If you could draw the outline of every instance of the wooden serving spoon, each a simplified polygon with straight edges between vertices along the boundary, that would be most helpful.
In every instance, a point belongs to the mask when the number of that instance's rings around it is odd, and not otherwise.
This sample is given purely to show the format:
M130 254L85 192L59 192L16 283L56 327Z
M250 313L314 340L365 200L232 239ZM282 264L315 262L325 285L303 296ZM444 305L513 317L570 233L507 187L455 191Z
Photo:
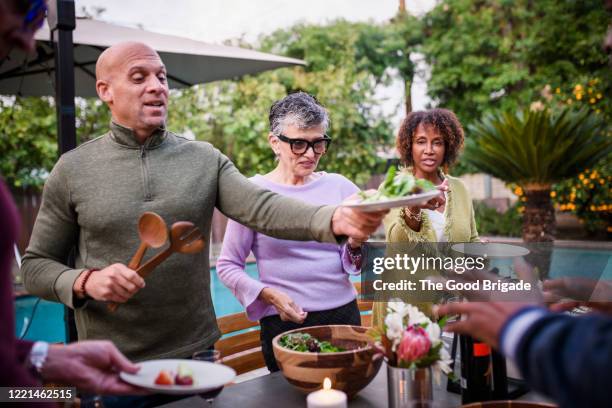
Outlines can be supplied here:
M170 231L170 246L150 259L143 265L139 267L136 271L141 277L146 278L152 271L156 267L166 259L174 252L184 253L187 254L200 252L204 247L204 242L203 237L200 231L193 223L185 221L180 221L173 224ZM111 303L107 306L110 311L114 311L118 308L119 304Z
M145 212L139 217L138 228L139 236L141 241L140 245L136 252L128 264L127 267L133 270L139 267L141 261L148 247L154 248L158 248L164 245L168 239L168 228L163 218L156 213L152 212ZM106 306L109 311L113 312L117 309L118 305L117 303L110 303Z
M168 228L161 216L153 212L145 212L140 217L138 225L138 229L141 243L138 249L128 264L128 268L135 270L139 267L144 254L148 247L154 248L158 248L164 245L168 238Z
M180 221L172 224L170 235L170 243L169 247L149 260L135 271L143 278L149 275L151 271L165 260L174 252L189 254L200 252L204 247L204 242L203 237L200 231L193 223L186 221Z

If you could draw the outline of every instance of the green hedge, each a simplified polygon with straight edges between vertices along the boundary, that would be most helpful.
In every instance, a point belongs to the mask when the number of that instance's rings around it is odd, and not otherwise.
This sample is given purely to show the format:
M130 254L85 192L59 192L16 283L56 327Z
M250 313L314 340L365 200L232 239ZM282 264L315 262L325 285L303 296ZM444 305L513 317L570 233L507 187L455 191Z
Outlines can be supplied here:
M499 213L495 208L489 207L483 203L474 201L474 206L477 229L480 236L498 236L521 237L522 216L519 211L519 207L517 203L513 205L504 213Z

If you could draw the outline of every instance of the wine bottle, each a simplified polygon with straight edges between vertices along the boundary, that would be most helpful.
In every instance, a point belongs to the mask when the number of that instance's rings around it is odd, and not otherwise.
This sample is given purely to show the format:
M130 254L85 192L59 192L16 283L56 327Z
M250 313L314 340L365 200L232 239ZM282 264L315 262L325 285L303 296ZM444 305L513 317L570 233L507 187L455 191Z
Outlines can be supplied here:
M492 399L492 379L491 350L489 346L470 337L461 335L460 338L461 360L461 380L462 404L474 402L487 401Z
M505 357L501 354L499 352L493 351L491 357L492 364L493 370L493 386L492 395L493 399L498 400L504 400L509 398L508 389L508 382L506 362Z

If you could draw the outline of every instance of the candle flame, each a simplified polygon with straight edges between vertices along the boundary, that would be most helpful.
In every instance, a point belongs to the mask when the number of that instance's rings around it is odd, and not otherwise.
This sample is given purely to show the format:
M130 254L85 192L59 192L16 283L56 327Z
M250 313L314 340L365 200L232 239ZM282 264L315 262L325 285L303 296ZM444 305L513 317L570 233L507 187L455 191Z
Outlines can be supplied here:
M326 390L330 390L331 388L331 381L327 376L324 380L323 387Z

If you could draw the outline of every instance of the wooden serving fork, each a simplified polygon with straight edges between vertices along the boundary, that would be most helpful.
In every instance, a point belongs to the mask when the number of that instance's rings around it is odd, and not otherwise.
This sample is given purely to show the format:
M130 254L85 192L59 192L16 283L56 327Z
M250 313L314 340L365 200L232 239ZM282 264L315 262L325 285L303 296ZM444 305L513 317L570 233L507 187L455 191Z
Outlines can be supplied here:
M139 267L136 271L141 277L145 278L151 273L153 269L159 265L174 252L189 254L200 252L204 247L204 241L203 236L199 229L192 223L187 221L180 221L175 223L171 226L170 237L170 246L150 259L146 263ZM107 308L111 311L115 311L120 304L114 303L110 303Z
M171 226L170 237L170 246L152 258L135 271L142 277L145 278L150 274L152 270L160 264L174 252L189 254L200 252L204 247L204 243L203 236L200 231L193 223L185 221L180 221L175 223Z

